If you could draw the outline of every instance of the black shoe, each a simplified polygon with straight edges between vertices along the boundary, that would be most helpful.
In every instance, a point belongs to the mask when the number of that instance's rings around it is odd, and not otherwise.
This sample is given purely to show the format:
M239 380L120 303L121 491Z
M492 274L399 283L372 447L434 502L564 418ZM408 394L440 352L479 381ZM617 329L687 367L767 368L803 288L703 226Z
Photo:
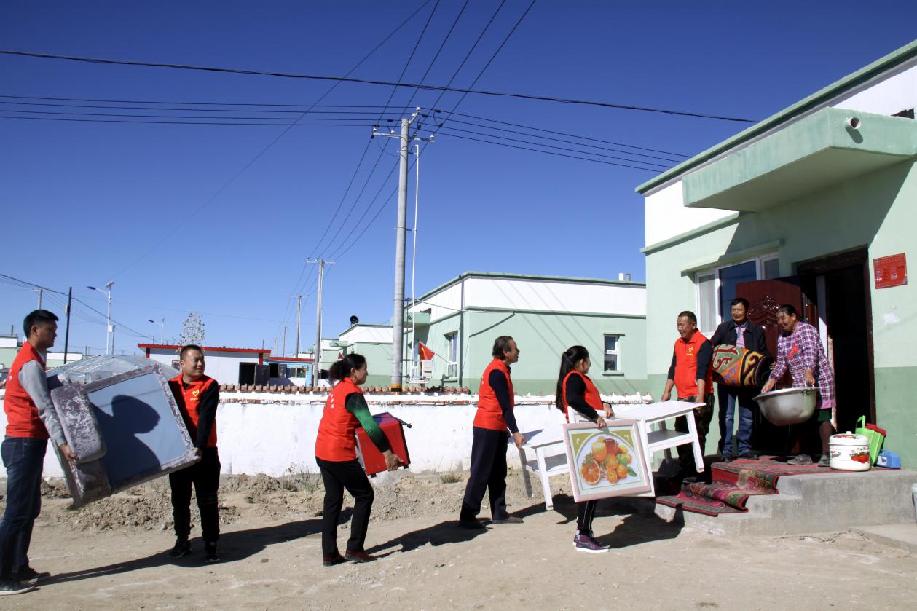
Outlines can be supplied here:
M747 452L740 453L738 457L739 459L750 460L757 460L758 458L757 454L751 451L747 451Z
M205 543L205 556L204 558L205 562L210 563L218 562L220 558L217 552L217 544L214 542Z
M47 579L51 576L50 572L39 572L29 566L19 571L16 577L17 580L28 585L35 585L39 582Z
M476 519L460 519L457 525L461 528L471 530L485 530L488 528L482 522Z
M323 554L323 566L328 567L344 563L347 559L338 552L331 554Z
M521 524L524 522L521 518L514 516L508 515L501 518L491 520L491 523L496 524Z
M345 552L345 558L346 560L358 563L371 562L377 559L365 551L351 551L349 550Z
M0 582L0 596L21 594L32 591L37 588L33 585L27 584L14 579L2 579Z
M736 457L730 454L723 454L721 457L721 462L723 462L728 463L734 461Z
M186 539L178 538L173 548L169 552L169 556L173 558L183 558L191 553L191 543Z

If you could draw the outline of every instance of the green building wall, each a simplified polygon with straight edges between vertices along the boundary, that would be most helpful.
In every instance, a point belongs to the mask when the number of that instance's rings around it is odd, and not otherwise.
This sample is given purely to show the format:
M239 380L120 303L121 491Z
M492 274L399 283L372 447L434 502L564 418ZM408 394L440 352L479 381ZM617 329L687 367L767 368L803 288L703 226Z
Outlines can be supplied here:
M438 320L427 326L417 328L417 338L435 352L433 382L478 389L482 372L490 361L493 342L499 335L511 335L520 347L520 361L512 367L514 388L518 394L553 394L562 351L574 344L584 345L590 352L593 365L590 375L602 392L630 393L646 391L646 320L642 317L616 317L603 314L599 315L522 311L476 310L471 309ZM602 373L605 334L621 336L619 347L620 372L612 374ZM445 379L448 354L447 334L460 333L460 376Z
M757 213L743 213L705 229L647 248L647 352L648 384L657 398L663 387L676 335L675 318L679 310L696 308L696 290L692 275L684 272L706 259L727 264L758 254L778 253L781 276L792 275L798 262L865 246L871 259L903 252L911 266L917 265L917 164L907 161L814 192ZM917 339L917 288L914 283L886 289L876 289L871 263L869 283L872 318L877 423L890 431L886 447L900 453L906 466L917 467L917 420L913 416L911 382L917 379L917 351L912 349ZM715 447L719 433L715 417L707 443L707 452ZM739 258L729 261L730 253Z

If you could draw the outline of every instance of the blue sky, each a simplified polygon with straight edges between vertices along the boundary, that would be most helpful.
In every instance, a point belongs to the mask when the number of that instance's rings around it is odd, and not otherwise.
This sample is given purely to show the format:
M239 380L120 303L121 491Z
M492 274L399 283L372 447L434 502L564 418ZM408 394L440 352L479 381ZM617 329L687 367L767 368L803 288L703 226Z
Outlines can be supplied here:
M209 345L276 346L287 323L287 353L293 352L293 294L303 293L303 347L314 338L315 275L302 263L307 256L341 254L326 276L325 337L344 330L352 313L365 322L387 322L391 316L395 206L389 202L372 225L369 221L395 188L394 179L383 181L395 160L395 144L378 138L357 170L370 129L307 118L270 146L286 127L74 122L10 119L33 107L73 113L73 109L0 103L0 201L3 253L0 272L73 294L102 311L105 299L84 287L114 280L114 317L140 333L159 336L159 328L146 320L165 318L165 336L177 336L188 311L202 312ZM539 0L475 87L760 119L912 40L917 5L898 2L767 3L597 2ZM633 189L654 173L512 149L450 137L444 130L423 154L416 282L418 294L469 270L613 278L622 270L644 278L642 200ZM0 5L0 39L4 48L63 54L319 74L343 74L424 2L42 2L9 0ZM272 103L308 106L328 90L329 83L90 64L0 56L0 95L136 100ZM643 147L693 154L741 130L742 123L471 95L462 100L459 112ZM463 0L433 0L353 74L368 79L397 80L414 45L418 46L403 80L420 80L463 4ZM496 9L497 2L470 2L424 82L444 85ZM508 0L453 85L469 86L530 0ZM0 281L0 330L6 331L36 304L34 292ZM325 105L383 105L390 97L391 87L342 84L323 99ZM71 346L103 349L105 328L98 316L81 307L72 324ZM353 175L357 178L323 244L318 244ZM124 330L116 335L117 349L132 349L141 339ZM429 108L439 94L421 91L412 103ZM406 105L413 91L398 90L390 103ZM461 96L446 93L437 106L451 108ZM436 10L419 45L417 39L434 6ZM350 248L344 236L362 233L363 237ZM62 315L59 297L45 302ZM382 156L377 172L366 182L375 159ZM480 131L479 127L453 124L453 129Z

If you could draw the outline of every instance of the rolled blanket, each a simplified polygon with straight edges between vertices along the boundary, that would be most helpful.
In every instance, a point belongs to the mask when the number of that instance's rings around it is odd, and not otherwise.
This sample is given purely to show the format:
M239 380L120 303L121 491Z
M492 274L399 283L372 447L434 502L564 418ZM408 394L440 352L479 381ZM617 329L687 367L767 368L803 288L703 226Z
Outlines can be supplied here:
M769 374L771 359L762 353L730 345L723 344L715 346L712 362L714 377L716 381L727 386L749 388L760 387L765 383Z

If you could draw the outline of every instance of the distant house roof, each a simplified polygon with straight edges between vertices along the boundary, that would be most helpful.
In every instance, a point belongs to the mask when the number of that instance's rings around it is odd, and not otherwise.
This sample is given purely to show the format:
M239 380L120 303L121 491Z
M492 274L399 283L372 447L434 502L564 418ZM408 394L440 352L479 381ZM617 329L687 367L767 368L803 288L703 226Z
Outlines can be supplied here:
M595 284L624 287L645 288L646 284L639 282L577 277L542 275L534 275L510 273L468 271L428 291L419 297L418 301L433 295L448 287L470 278L477 278L498 280L503 279L583 284Z
M273 356L268 356L263 359L267 362L284 363L312 363L313 359L310 357L295 357Z
M709 148L636 187L637 192L643 194L660 186L740 145L756 138L786 123L819 109L836 97L861 86L871 80L908 61L917 59L917 40L900 48L853 73L846 76L788 107L755 124L732 137Z
M267 348L243 348L219 346L202 346L204 352L244 353L265 354L270 354L271 350ZM172 344L140 343L137 347L144 350L172 350L177 352L181 349L182 345Z

